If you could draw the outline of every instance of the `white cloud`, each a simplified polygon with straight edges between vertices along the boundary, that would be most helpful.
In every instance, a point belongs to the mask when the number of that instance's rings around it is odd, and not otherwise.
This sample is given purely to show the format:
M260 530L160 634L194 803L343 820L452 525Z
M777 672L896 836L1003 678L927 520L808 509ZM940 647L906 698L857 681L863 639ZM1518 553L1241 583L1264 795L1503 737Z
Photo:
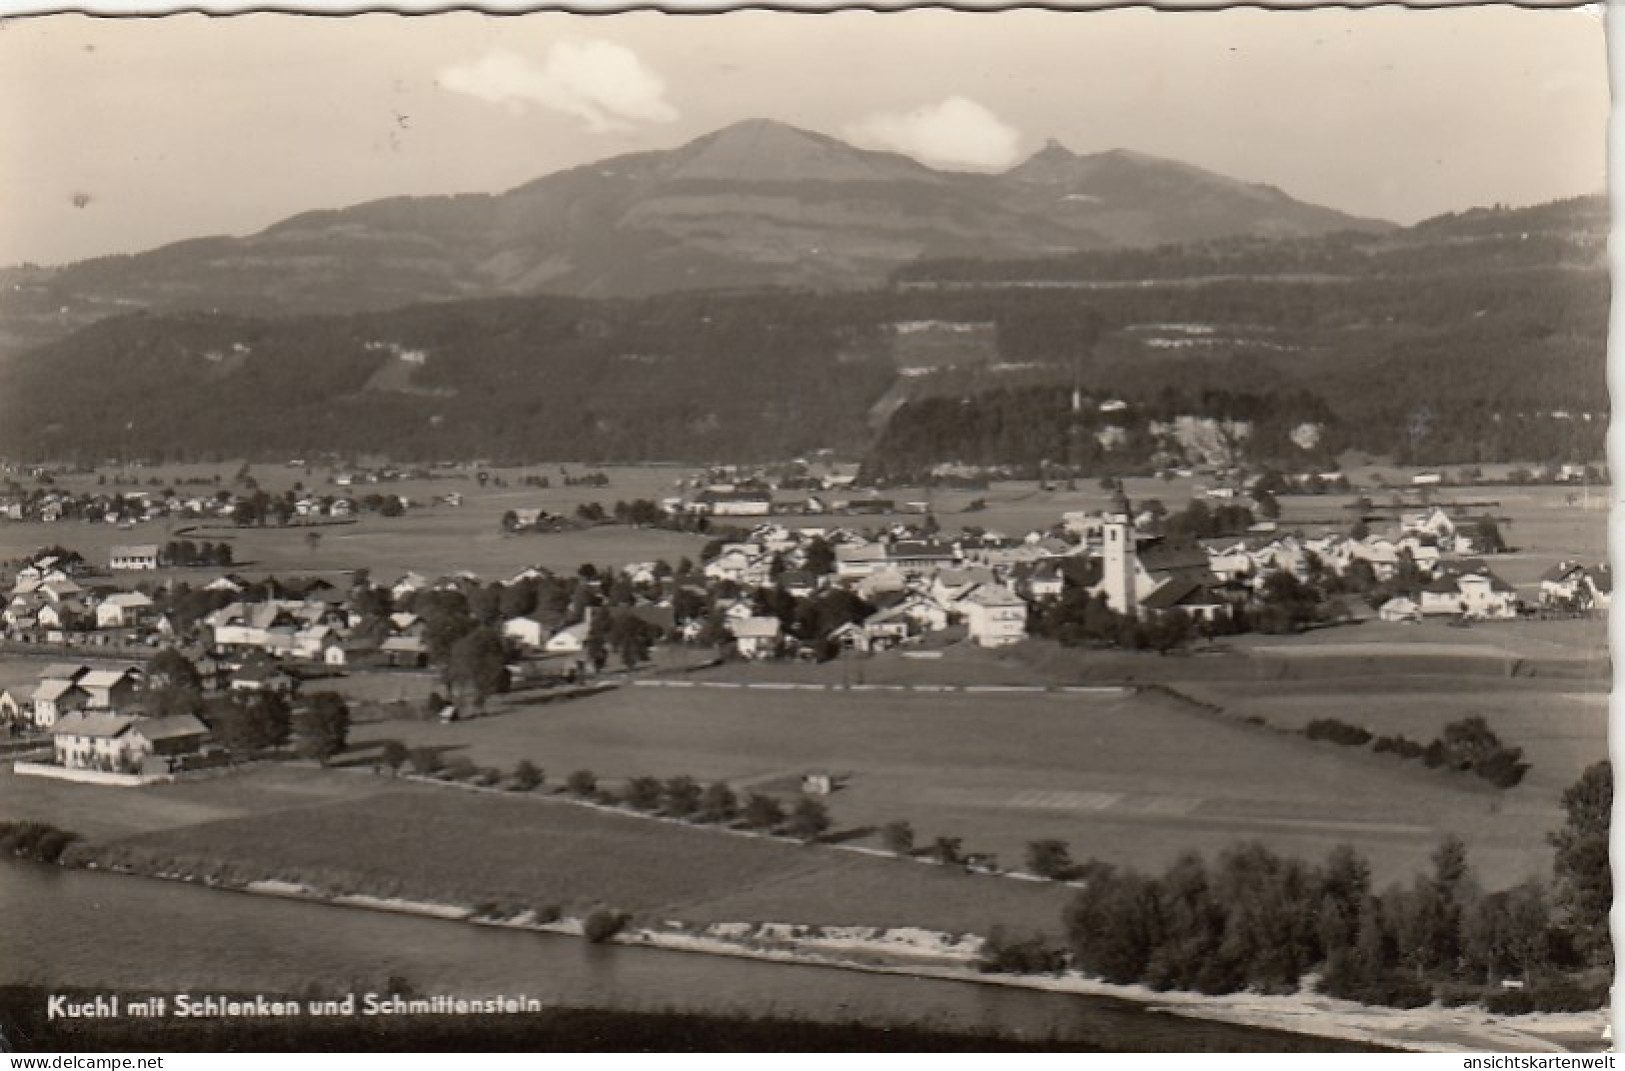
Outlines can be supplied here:
M1018 144L1021 134L980 103L955 95L935 105L921 107L906 113L876 113L847 128L848 138L875 146L897 150L932 164L992 168L1008 167L1019 160Z
M477 61L444 69L439 74L439 83L447 89L483 100L518 108L532 103L574 116L596 132L626 129L639 123L668 122L678 118L677 110L665 99L666 85L632 50L605 40L554 43L540 62L503 50L494 50Z

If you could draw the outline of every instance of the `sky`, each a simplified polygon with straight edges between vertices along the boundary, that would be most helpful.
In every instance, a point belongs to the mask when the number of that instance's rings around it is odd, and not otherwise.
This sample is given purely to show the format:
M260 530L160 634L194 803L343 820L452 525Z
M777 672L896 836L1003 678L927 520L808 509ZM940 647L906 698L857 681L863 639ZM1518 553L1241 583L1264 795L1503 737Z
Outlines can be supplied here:
M399 195L502 191L550 172L626 152L670 148L741 118L769 117L946 168L999 171L1055 140L1079 154L1121 147L1182 160L1346 211L1404 223L1480 204L1529 204L1604 189L1608 98L1603 19L1595 10L1539 10L1494 6L1440 10L998 11L568 15L297 16L114 18L62 15L0 20L0 263L59 263L209 234L249 234L297 212Z

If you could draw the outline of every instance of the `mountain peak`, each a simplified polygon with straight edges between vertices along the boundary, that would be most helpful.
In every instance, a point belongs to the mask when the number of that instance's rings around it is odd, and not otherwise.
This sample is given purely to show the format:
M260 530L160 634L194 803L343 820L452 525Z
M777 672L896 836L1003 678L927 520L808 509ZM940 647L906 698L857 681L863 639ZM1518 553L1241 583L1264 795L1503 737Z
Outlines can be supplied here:
M901 155L858 149L834 138L772 119L758 118L739 121L695 140L677 151L675 165L666 177L674 179L747 181L751 182L939 180L937 173Z

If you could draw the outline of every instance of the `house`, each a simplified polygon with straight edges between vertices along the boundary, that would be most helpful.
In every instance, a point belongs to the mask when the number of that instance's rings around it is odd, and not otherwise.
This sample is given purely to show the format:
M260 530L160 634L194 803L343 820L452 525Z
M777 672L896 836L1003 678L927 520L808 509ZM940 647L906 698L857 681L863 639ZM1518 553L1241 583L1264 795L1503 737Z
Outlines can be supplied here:
M742 657L753 660L770 658L776 655L782 638L782 626L777 617L750 616L732 621L729 627L735 642L735 648Z
M933 574L938 570L953 567L959 561L959 552L955 547L929 540L896 540L887 549L887 564L907 576L914 577Z
M174 715L160 718L138 718L127 734L131 755L139 757L144 772L172 772L181 756L197 753L209 735L208 727L193 715Z
M1571 561L1561 561L1543 573L1540 579L1540 603L1541 607L1572 610L1589 608L1592 591L1589 572L1584 565Z
M1518 610L1518 600L1514 589L1480 562L1470 560L1453 564L1451 569L1422 588L1419 604L1421 613L1428 616L1459 615L1467 618L1485 620L1503 620L1515 618Z
M502 625L502 635L506 638L511 639L522 647L533 649L541 648L546 640L549 629L539 621L531 617L521 616L505 620Z
M547 639L543 647L544 651L549 654L579 656L584 653L590 629L590 620L584 620L557 630Z
M154 602L150 597L138 591L112 593L96 606L96 628L101 629L113 629L137 627L145 622L153 612Z
M122 710L134 704L137 699L143 674L141 670L133 665L120 669L95 669L78 678L76 684L89 695L87 709L100 710Z
M55 763L68 768L133 773L139 768L139 760L127 756L131 745L126 736L137 720L135 716L108 712L88 712L74 711L62 715L50 728Z
M1020 565L1012 572L1018 589L1025 597L1034 601L1052 601L1060 598L1064 591L1065 575L1062 562L1054 558L1046 558L1035 563Z
M1587 582L1591 592L1591 604L1594 609L1605 611L1609 609L1611 601L1612 581L1611 570L1607 564L1603 564L1597 569L1588 573Z
M861 580L887 565L888 559L886 548L879 544L865 543L867 544L844 544L836 548L836 575L843 580Z
M1387 600L1378 609L1379 620L1386 622L1420 622L1423 616L1420 605L1415 600L1402 596L1397 596Z
M155 544L142 544L140 545L116 545L110 548L109 557L110 569L116 571L145 571L156 570L159 566L159 547Z
M996 647L1017 643L1026 637L1027 604L1008 589L995 585L985 585L977 588L958 601L963 608L969 638L979 646Z
M156 768L165 772L172 770L177 757L197 751L208 735L208 728L196 717L187 715L153 718L107 712L76 712L63 716L52 729L53 758L56 763L67 768L133 773Z
M0 724L20 724L28 720L24 701L20 699L8 689L0 689Z
M42 672L40 681L29 698L35 726L47 730L64 714L85 709L89 704L90 694L76 682L91 671L88 667L79 665L52 664Z
M717 516L764 516L772 513L772 496L766 491L706 489L698 494L687 507L689 512Z
M57 631L79 629L89 624L92 619L91 614L79 599L66 599L59 602L48 602L39 608L35 618L39 627Z
M426 644L421 636L405 635L392 635L384 639L378 646L379 654L389 666L420 668L427 664L428 656Z

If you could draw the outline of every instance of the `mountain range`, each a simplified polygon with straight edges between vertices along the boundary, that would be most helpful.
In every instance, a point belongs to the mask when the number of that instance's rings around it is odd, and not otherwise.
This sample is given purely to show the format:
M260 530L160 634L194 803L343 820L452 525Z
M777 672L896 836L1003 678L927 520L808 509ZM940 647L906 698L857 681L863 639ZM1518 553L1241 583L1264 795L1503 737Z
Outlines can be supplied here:
M1011 260L960 258L912 262L885 286L854 289L707 290L624 297L532 295L442 301L347 313L256 315L219 311L136 310L105 319L0 362L0 457L47 460L279 458L368 453L409 461L455 458L732 461L785 458L824 448L865 459L870 472L904 476L943 462L1035 466L1073 451L1075 396L1089 400L1078 464L1109 475L1142 470L1169 449L1167 428L1247 421L1249 461L1312 471L1349 448L1427 465L1513 459L1595 460L1607 425L1608 203L1598 196L1521 209L1479 208L1380 234L1218 239L1144 249L1108 249Z
M1347 230L1380 234L1393 226L1296 200L1271 186L1251 184L1178 162L1122 150L1080 156L1054 142L1007 172L990 174L937 170L900 154L856 148L837 139L770 120L746 120L671 149L618 156L539 178L504 193L395 198L300 214L247 237L200 237L137 254L102 257L58 268L8 271L0 304L0 352L20 350L112 314L134 310L207 310L262 315L380 310L427 301L534 294L622 297L688 290L774 286L828 290L875 286L899 267L925 258L1024 257L1197 241L1228 236L1301 237Z

